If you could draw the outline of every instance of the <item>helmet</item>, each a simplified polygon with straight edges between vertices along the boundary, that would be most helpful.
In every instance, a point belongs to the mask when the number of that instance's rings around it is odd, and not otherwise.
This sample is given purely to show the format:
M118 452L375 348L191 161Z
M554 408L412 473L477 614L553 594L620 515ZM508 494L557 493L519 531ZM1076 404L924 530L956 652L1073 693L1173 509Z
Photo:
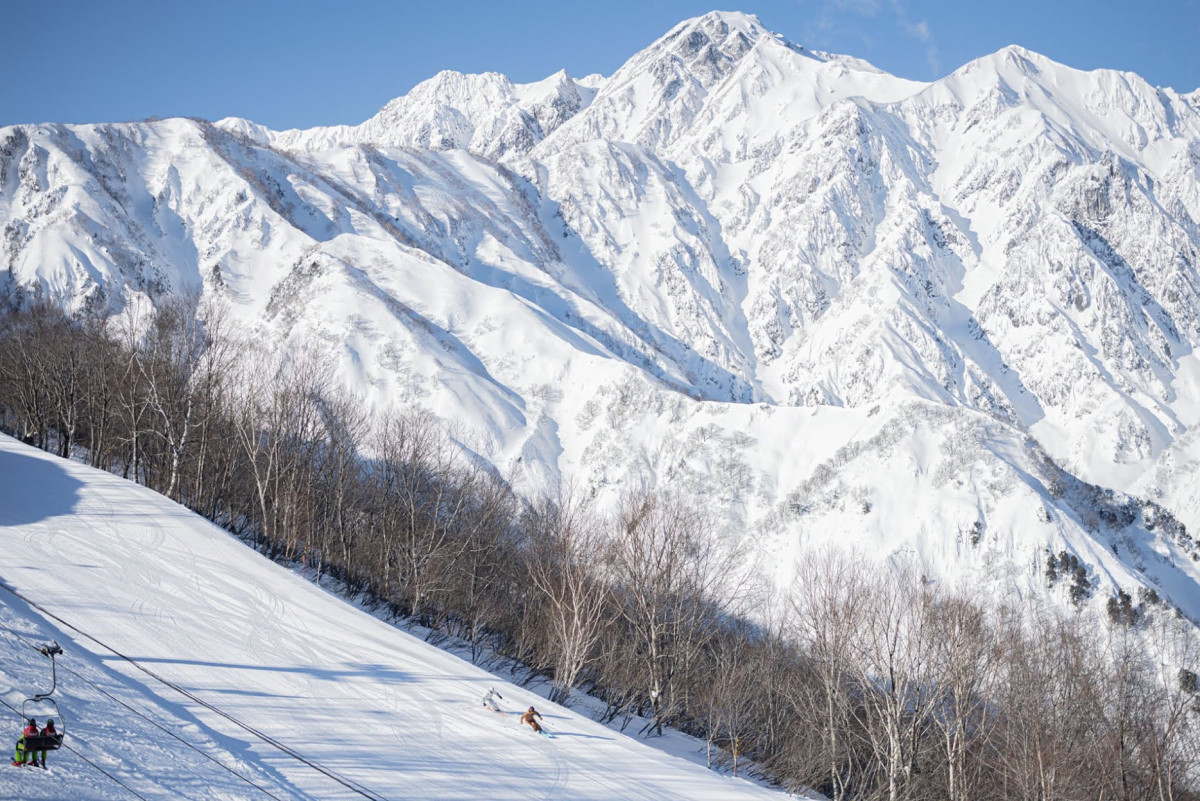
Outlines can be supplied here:
M47 720L47 725L50 726L54 726L54 720L51 718Z

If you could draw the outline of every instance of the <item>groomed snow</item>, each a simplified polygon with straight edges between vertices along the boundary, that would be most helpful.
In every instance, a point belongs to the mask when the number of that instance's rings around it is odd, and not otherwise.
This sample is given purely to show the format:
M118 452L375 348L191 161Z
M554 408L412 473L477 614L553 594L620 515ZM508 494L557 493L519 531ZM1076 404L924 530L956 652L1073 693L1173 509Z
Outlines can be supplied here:
M12 741L18 733L17 709L26 695L49 686L49 663L28 645L56 639L63 647L56 698L66 719L68 748L49 755L50 771L7 766L0 774L0 798L45 799L443 799L608 799L729 801L783 796L647 745L509 684L350 605L255 552L219 529L149 489L0 437L0 580L30 602L0 589L0 694ZM556 737L546 740L517 725L517 711L536 703ZM503 716L482 710L478 698L491 683L505 696ZM310 761L314 768L270 743L268 738ZM674 736L665 745L678 751L685 738Z
M277 133L243 120L0 127L0 294L50 297L71 311L98 305L119 317L176 293L199 289L267 350L305 354L328 366L333 382L375 410L421 408L439 416L459 441L531 497L570 485L610 507L629 486L687 492L728 539L741 538L756 563L786 587L795 556L826 542L917 565L931 576L992 586L998 598L1029 597L1070 604L1067 587L1045 581L1046 553L1072 552L1087 564L1098 610L1117 591L1151 590L1200 621L1200 567L1190 534L1200 527L1200 226L1200 93L1184 96L1112 69L1082 72L1011 46L928 84L901 80L854 58L812 52L767 31L749 14L717 12L681 23L606 78L572 79L564 73L521 86L498 74L439 73L361 125ZM1096 507L1105 488L1163 506L1180 526L1111 525ZM1062 476L1093 486L1060 497Z

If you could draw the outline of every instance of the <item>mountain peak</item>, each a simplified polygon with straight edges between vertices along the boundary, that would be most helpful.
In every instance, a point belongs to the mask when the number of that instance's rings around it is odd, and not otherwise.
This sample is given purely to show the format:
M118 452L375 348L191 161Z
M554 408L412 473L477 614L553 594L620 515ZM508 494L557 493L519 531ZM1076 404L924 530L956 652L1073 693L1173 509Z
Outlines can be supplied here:
M715 10L683 22L675 27L724 25L748 34L758 35L768 32L757 15L738 11L723 11Z
M614 74L612 87L620 86L643 75L650 74L665 84L670 84L673 77L688 81L695 79L705 86L713 84L730 71L763 37L775 38L762 25L756 16L739 12L714 11L681 22L628 61Z
M440 73L363 125L277 134L235 119L218 126L242 137L174 136L160 126L0 129L0 293L43 286L83 303L197 284L252 322L272 347L311 338L327 353L348 386L382 406L395 397L460 422L485 459L537 487L572 478L602 496L643 478L680 481L720 503L731 527L786 544L818 530L857 532L884 554L897 548L983 567L1010 553L1015 575L1047 548L1091 554L1098 573L1133 588L1142 579L1110 568L1152 535L1103 529L1128 516L1094 509L1100 486L1152 497L1193 531L1200 522L1189 466L1200 456L1200 384L1191 380L1200 348L1200 116L1195 92L1180 100L1118 70L1076 70L1019 46L1006 47L930 84L899 79L852 58L798 50L745 13L715 12L682 22L607 77L573 80L562 71L526 85L491 74ZM1030 471L1027 438L1087 487L1062 496ZM1169 589L1200 575L1188 554L1186 575L1162 572ZM948 420L963 428L931 448ZM818 441L814 448L773 448L785 441ZM1186 608L1200 618L1200 589ZM959 545L987 525L986 539Z
M1039 74L1045 67L1054 63L1045 56L1018 45L1010 44L990 54L974 59L953 72L952 75L965 75L978 72L996 73L1008 77L1015 77L1019 75L1030 76Z
M771 36L756 16L740 12L713 11L701 16L686 20L673 28L649 49L655 51L665 48L689 61L704 54L707 48L712 48L727 57L736 58L748 51L759 38L765 35Z

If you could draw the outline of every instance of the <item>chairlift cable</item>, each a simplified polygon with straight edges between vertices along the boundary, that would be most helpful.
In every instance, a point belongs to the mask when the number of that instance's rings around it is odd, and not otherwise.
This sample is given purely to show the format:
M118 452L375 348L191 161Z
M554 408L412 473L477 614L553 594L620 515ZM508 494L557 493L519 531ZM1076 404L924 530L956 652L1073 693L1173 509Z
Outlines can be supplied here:
M225 764L202 748L184 738L176 732L160 723L142 711L122 700L102 687L68 666L64 665L64 670L76 677L79 681L92 687L95 691L128 710L145 721L187 747L276 801L286 801L252 779ZM0 629L10 634L36 649L39 647L16 631L1 625Z
M229 713L146 667L135 660L50 611L40 604L25 596L1 581L0 587L53 620L85 637L147 675L261 740L370 801L387 801L387 799L354 780L341 776L333 770L311 760L284 743L244 722Z
M150 801L145 797L133 789L91 760L81 754L73 748L65 744L61 747L70 751L80 759L126 790L135 797L144 801ZM0 697L0 702L13 711L19 714L20 710Z

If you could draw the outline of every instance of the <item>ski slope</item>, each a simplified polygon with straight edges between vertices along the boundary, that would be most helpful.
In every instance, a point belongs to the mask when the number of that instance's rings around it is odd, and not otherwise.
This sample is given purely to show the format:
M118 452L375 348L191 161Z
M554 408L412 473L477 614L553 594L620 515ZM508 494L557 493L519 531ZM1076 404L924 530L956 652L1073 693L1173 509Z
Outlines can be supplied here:
M0 589L0 693L10 746L18 734L17 709L25 696L49 687L51 665L28 645L57 639L66 652L59 660L57 700L67 721L66 747L49 755L50 770L9 767L0 770L0 798L43 799L490 799L609 799L726 801L777 798L781 795L639 742L518 688L365 613L263 557L191 512L132 482L51 456L0 435L0 581L20 595ZM517 714L536 703L555 738L546 740L517 725ZM504 695L505 715L486 712L478 700L491 683Z

